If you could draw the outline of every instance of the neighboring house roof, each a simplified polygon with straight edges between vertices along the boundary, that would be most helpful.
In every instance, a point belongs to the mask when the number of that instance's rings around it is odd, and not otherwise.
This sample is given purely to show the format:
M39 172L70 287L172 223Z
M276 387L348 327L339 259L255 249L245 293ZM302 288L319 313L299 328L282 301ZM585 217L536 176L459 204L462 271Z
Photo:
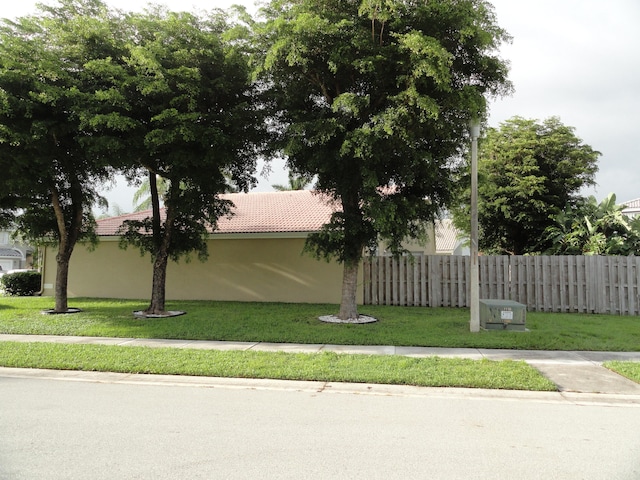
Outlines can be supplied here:
M23 256L22 252L16 249L10 248L0 248L0 257L7 258L20 258L20 260Z
M452 253L458 244L458 232L454 226L451 219L436 220L435 227L436 253Z
M636 208L640 208L640 198L636 198L636 199L625 202L623 202L623 205L627 206L625 207Z
M625 202L623 202L624 207L623 212L625 214L636 214L640 213L640 198L639 198Z
M331 215L336 209L330 203L330 199L322 194L306 190L294 191L238 193L221 195L221 199L231 200L235 206L232 210L233 216L219 218L215 234L309 232L318 231L329 219ZM112 236L117 235L117 230L125 220L142 220L150 215L150 210L98 220L97 225L97 234L103 236Z

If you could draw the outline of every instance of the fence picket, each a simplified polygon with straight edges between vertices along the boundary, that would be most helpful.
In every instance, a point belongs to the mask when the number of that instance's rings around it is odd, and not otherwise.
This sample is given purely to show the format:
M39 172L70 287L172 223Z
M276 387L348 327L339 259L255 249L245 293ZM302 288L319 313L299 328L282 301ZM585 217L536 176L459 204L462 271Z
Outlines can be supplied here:
M597 313L628 315L640 315L640 257L570 256L480 256L479 261L481 298L508 299L524 303L530 311ZM469 282L470 260L468 256L417 255L395 259L389 256L369 257L363 263L363 299L365 304L461 307L469 307Z
M636 314L640 314L640 257L634 257L635 269L635 273L633 276L634 291L633 295L634 301L636 308Z
M634 288L634 281L633 283L634 275L634 271L636 267L633 257L626 257L627 263L626 277L627 287L628 311L629 315L635 315L637 307L636 302L636 292Z

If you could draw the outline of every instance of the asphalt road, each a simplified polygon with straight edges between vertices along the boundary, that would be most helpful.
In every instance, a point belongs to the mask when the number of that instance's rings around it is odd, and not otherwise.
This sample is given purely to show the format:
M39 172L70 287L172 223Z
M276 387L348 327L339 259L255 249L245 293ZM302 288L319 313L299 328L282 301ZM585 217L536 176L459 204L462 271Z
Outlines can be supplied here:
M572 479L635 480L640 478L640 408L636 405L577 405L570 402L550 401L545 395L526 397L497 396L439 395L428 389L415 389L409 394L382 395L343 393L327 390L272 388L233 387L228 385L180 385L148 382L113 383L109 374L92 376L92 382L64 379L6 377L0 373L0 480L61 479L379 479Z

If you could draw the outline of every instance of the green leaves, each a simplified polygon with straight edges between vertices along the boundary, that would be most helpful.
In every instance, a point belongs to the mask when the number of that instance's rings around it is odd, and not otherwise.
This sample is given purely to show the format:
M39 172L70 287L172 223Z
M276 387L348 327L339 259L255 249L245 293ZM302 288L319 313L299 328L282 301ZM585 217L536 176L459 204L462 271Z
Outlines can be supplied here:
M370 97L365 95L359 95L355 93L351 93L347 92L340 95L335 98L331 106L334 113L339 113L345 116L352 117L357 117L366 109L370 106Z
M554 223L545 230L545 234L551 243L547 253L553 254L586 255L640 255L640 219L630 219L623 214L624 206L616 204L616 195L611 193L604 199L599 204L594 196L582 199L573 206L569 206L553 217Z
M412 58L413 69L411 75L414 81L425 77L431 79L441 88L450 89L450 69L453 59L453 54L446 50L436 38L426 36L418 31L412 31L406 34L398 35L397 36L400 47L407 50L410 54Z
M580 188L593 184L599 154L574 135L573 128L563 125L558 118L552 117L540 123L534 120L515 117L500 125L499 129L490 129L480 143L479 162L479 201L480 247L485 253L508 254L540 253L549 247L549 240L544 232L553 222L552 217L569 205L576 204Z
M113 73L108 60L113 53L109 15L101 2L90 0L68 0L55 7L42 7L49 15L32 16L5 23L0 27L0 90L2 94L0 113L0 168L3 172L3 184L0 190L0 199L10 191L14 195L2 203L15 212L24 211L19 224L30 238L80 239L90 234L92 223L83 213L97 197L96 188L101 180L109 176L111 169L103 154L98 153L98 146L107 144L104 138L95 135L97 125L105 124L114 129L118 124L117 116L92 116L91 100L96 92L104 100L118 105L122 100L112 91L99 88L100 79ZM82 17L84 11L91 12L92 17ZM51 204L52 195L57 198L57 204Z

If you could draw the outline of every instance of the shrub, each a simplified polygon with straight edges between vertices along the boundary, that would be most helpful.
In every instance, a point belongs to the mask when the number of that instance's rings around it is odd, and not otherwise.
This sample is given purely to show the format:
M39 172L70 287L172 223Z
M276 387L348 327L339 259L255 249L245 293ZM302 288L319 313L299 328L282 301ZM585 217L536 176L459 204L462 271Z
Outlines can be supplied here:
M40 290L41 282L41 274L37 271L33 270L29 271L10 273L6 274L0 278L0 283L7 295L16 296L31 296Z

